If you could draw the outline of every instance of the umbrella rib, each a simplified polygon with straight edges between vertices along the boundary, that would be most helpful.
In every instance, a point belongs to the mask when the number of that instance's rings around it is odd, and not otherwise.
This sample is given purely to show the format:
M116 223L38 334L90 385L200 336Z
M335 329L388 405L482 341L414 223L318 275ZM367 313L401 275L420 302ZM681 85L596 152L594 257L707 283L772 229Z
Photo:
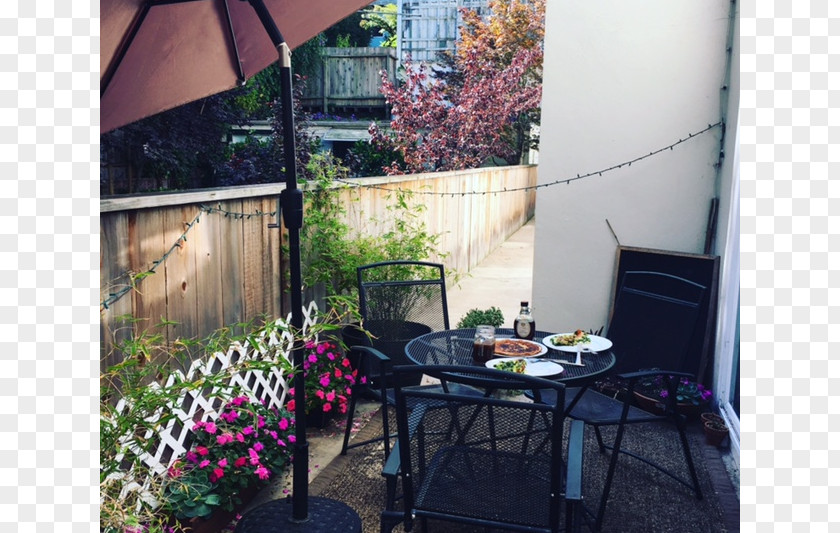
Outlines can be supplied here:
M151 3L145 3L142 9L137 15L132 23L131 28L125 39L121 42L113 60L105 72L101 81L100 94L100 99L104 95L118 68L136 36L151 7Z
M240 76L238 77L240 85L244 85L246 78L243 70L235 34L228 4L228 0L224 0L225 10L228 28L233 47L237 68Z
M137 14L131 25L130 29L125 38L120 44L111 63L105 72L100 83L100 99L104 95L114 76L136 36L151 8L156 6L179 3L184 3L197 0L151 0L144 3L141 10Z

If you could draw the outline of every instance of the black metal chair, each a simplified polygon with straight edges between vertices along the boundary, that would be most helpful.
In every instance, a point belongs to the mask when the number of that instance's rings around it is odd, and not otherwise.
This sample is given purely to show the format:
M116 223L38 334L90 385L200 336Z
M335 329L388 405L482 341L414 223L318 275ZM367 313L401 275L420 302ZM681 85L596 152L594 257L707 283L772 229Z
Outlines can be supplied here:
M348 406L347 421L341 454L345 455L348 449L384 440L385 456L389 456L391 435L388 417L388 405L394 405L393 389L396 379L391 371L392 366L412 364L405 354L405 346L411 340L428 332L450 329L443 264L415 261L390 261L361 266L357 270L360 309L363 330L353 326L347 327L355 334L352 341L345 340L350 346L349 358L362 377L353 388ZM349 442L357 400L362 394L381 402L383 435L369 440ZM419 386L423 375L406 375L398 378L402 386ZM446 383L428 386L450 391Z
M581 420L594 428L601 453L612 450L603 492L593 527L599 531L602 524L619 455L623 454L639 460L655 468L692 490L698 500L703 498L685 431L686 419L677 409L676 388L681 378L693 379L697 365L687 357L690 340L697 325L700 307L706 294L706 287L682 278L658 272L628 271L623 277L617 294L607 335L613 343L613 350L616 356L615 376L623 389L621 398L610 397L587 387L566 390L566 413L572 419ZM676 474L644 456L644 450L628 450L621 447L626 425L659 422L670 422L675 428L681 444L689 479ZM659 416L634 406L634 390L639 380L660 374L669 387L669 394L664 404L664 413ZM616 426L616 436L612 444L606 444L600 429L606 426ZM550 397L550 390L544 397Z
M533 532L576 531L587 517L582 505L583 422L572 421L568 443L564 448L564 384L516 373L480 367L432 366L394 367L397 376L429 375L451 384L457 383L465 387L495 391L490 397L435 390L424 387L396 387L396 408L399 439L383 470L388 489L386 508L381 515L381 533L389 532L401 522L409 532L418 518L425 531L425 520L432 519L475 526ZM553 401L531 402L515 398L523 390L531 390L538 400L543 391L551 391ZM394 490L398 477L402 487L402 510L394 505Z

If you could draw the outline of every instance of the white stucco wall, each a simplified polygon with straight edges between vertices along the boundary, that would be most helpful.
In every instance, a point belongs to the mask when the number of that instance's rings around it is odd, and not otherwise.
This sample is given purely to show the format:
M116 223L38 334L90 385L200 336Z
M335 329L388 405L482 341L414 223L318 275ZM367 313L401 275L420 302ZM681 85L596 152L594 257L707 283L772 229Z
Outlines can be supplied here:
M609 168L658 150L718 122L723 115L720 95L726 67L726 42L729 20L729 0L678 2L670 0L549 0L546 12L545 60L538 183L546 184ZM702 254L711 199L721 190L717 168L721 129L716 128L660 154L600 175L537 189L533 306L540 329L555 331L596 328L607 323L617 244L606 221L610 223L622 245ZM726 225L725 213L719 220Z

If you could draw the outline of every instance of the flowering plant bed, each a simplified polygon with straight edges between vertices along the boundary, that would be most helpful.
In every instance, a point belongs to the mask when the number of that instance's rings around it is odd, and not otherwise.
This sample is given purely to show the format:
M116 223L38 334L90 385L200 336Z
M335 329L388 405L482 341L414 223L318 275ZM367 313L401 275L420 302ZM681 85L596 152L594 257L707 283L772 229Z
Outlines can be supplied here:
M670 395L673 389L678 411L684 414L698 414L711 398L712 392L700 383L692 381L684 377L679 379L674 389L665 375L659 374L654 376L641 379L635 386L634 391L637 401L642 408L657 414L663 414Z
M285 470L289 464L294 438L294 420L286 409L269 408L258 402L250 402L245 396L238 396L227 403L216 421L199 421L192 428L195 438L189 451L169 467L164 494L166 507L180 520L209 516L218 509L230 511L242 504L242 492L250 487L267 485L270 479Z
M305 388L305 405L306 413L320 413L329 414L338 413L345 414L348 407L347 403L351 393L351 388L356 382L358 370L352 368L350 361L339 349L337 345L329 340L320 342L308 341L305 346L303 369ZM289 392L292 397L286 404L287 410L294 412L297 400L294 396L295 392L293 388ZM290 382L293 376L288 376Z

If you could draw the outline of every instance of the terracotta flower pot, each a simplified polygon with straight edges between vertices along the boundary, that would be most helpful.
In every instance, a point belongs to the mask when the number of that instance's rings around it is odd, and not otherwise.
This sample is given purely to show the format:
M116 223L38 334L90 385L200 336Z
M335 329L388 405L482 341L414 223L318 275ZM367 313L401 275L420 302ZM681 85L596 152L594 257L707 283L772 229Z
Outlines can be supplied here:
M306 417L307 427L311 428L324 429L329 421L335 416L333 411L325 412L320 409L316 409L307 413Z
M238 513L242 511L260 491L264 485L257 485L251 484L244 488L240 494L241 504L236 506L234 510L230 511L219 509L209 516L204 518L196 518L185 520L180 520L173 517L172 520L179 525L185 533L218 533L230 525L236 517Z
M705 412L700 415L701 420L704 424L707 422L712 422L717 424L726 425L722 417L714 413L709 412Z
M729 434L728 430L725 425L718 424L707 420L704 424L704 431L707 444L717 447L721 445L724 440Z

